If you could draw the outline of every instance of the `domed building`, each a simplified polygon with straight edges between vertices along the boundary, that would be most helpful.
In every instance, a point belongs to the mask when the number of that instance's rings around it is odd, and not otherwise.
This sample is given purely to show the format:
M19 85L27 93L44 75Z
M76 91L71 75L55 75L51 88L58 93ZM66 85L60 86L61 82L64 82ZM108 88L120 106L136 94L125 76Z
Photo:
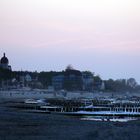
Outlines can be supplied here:
M0 61L0 68L11 70L11 66L9 65L9 61L4 52L3 56Z

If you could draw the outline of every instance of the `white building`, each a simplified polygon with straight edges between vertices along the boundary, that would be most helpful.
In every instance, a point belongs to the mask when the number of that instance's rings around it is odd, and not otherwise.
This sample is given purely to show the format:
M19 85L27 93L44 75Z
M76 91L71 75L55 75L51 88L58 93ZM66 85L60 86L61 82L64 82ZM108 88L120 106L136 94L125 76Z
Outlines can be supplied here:
M26 74L25 77L25 81L27 82L31 82L32 81L32 77L28 74Z

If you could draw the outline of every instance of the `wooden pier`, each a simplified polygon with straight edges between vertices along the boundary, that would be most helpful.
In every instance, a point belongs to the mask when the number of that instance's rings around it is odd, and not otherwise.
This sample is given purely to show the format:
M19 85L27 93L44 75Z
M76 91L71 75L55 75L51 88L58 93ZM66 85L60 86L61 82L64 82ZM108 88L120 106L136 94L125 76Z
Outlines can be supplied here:
M71 115L86 115L105 116L140 116L140 102L129 102L121 103L123 102L117 103L110 103L108 102L95 104L91 102L88 102L92 104L88 104L82 102L84 101L65 100L52 100L48 103L50 104L46 104L49 102L43 104L35 103L23 103L25 102L19 103L12 103L7 105L10 107L17 108L17 109L34 112L43 113L41 112L62 114Z

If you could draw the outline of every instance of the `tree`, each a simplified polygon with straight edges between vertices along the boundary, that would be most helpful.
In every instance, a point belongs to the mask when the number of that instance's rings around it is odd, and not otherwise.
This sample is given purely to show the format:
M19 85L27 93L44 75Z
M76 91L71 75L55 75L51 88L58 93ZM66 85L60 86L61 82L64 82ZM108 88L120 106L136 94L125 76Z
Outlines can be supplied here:
M66 70L74 70L73 66L70 64L66 67Z
M138 85L135 79L133 78L129 78L127 81L127 85L132 88L134 88Z

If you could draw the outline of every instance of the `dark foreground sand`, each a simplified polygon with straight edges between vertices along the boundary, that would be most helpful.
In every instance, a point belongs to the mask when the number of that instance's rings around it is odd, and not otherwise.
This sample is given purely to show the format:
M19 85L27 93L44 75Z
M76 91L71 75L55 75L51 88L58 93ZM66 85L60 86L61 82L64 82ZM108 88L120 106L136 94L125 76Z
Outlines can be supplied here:
M0 140L140 140L140 121L134 121L125 123L113 122L106 122L84 121L77 119L79 118L74 118L67 116L56 115L48 114L42 114L28 113L9 109L4 107L0 107Z

